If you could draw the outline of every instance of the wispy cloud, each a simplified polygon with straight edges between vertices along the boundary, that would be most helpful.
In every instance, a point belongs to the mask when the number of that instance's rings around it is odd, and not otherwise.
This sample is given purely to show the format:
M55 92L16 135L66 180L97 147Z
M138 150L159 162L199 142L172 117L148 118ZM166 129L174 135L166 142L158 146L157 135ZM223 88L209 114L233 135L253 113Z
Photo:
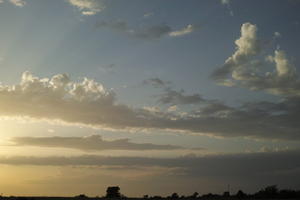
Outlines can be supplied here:
M11 3L19 7L22 7L26 5L26 2L23 0L9 0Z
M24 0L7 0L7 2L9 2L14 5L19 7L23 7L28 3ZM4 0L0 0L0 3L4 3Z
M149 143L138 143L130 142L129 139L105 140L99 135L91 135L93 136L81 137L16 137L11 139L14 145L21 146L28 146L51 147L59 147L66 148L77 149L85 151L93 151L114 150L174 150L187 149L181 146L169 145L160 145Z
M225 5L226 5L230 4L230 0L221 0L221 3Z
M68 1L71 5L76 7L81 13L83 15L94 15L100 12L105 9L105 6L102 0L68 0Z
M190 95L185 93L184 89L179 90L175 90L171 85L171 81L165 81L159 78L151 78L143 81L143 84L150 85L151 85L156 88L160 88L164 90L163 91L160 95L156 95L157 98L158 96L158 103L176 105L181 105L196 104L203 103L207 101L199 94L192 94Z
M144 18L148 18L154 15L154 13L152 12L148 12L143 15Z
M190 25L188 25L185 27L179 30L170 32L169 35L173 37L177 37L189 34L195 31L198 27L197 27L194 25L188 24Z
M224 177L228 181L237 181L240 183L252 183L256 184L262 180L268 180L263 184L270 182L276 182L280 180L280 184L299 184L299 180L291 177L298 177L299 174L300 162L299 158L300 154L298 150L292 151L265 152L255 153L247 153L224 155L215 155L198 157L196 156L186 156L174 158L125 157L88 156L90 155L70 157L23 157L25 156L0 157L0 164L17 165L57 166L104 166L114 168L118 170L130 168L134 171L142 168L157 167L175 169L174 173L183 177L204 178L211 178L224 181Z
M114 22L101 21L96 24L96 27L101 28L106 28L129 36L135 38L151 40L152 39L158 39L164 36L175 37L181 36L189 34L193 32L197 29L195 25L189 25L186 27L182 29L177 31L172 29L169 25L164 24L154 25L146 27L138 28L133 28L129 27L128 23L124 21L112 21Z
M221 4L226 6L231 16L235 15L234 14L233 11L231 7L231 0L221 0Z

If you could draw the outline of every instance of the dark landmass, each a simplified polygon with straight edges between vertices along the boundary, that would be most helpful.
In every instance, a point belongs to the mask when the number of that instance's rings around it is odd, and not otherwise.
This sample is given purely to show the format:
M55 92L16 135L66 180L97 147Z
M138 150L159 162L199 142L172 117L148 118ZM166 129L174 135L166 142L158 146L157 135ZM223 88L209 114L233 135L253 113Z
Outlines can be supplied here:
M161 196L153 196L145 195L142 197L128 197L120 193L120 188L117 186L112 186L107 188L106 192L106 196L100 197L89 197L84 194L81 194L74 197L57 197L51 196L53 197L47 196L0 196L0 200L244 200L242 199L249 200L256 200L254 199L262 200L266 200L270 199L277 200L282 200L286 199L293 200L300 200L300 190L283 189L279 190L276 185L272 185L265 188L253 194L247 194L240 190L235 194L230 194L230 191L225 191L222 195L218 194L214 194L210 193L201 195L196 192L189 196L179 195L176 192L170 195L165 197Z

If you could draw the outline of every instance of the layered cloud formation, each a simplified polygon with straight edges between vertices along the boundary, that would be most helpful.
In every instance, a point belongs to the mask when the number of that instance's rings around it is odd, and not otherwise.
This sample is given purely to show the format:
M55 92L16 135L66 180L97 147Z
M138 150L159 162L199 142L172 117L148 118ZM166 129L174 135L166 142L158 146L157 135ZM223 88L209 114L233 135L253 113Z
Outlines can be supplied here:
M91 135L93 136L81 137L16 137L11 140L15 145L22 146L28 146L51 147L59 147L66 148L77 149L85 151L93 151L114 150L171 150L186 149L183 147L172 145L160 145L149 143L134 143L129 141L129 139L107 140L103 140L100 135Z
M231 107L217 101L210 101L206 100L199 108L185 114L178 112L171 112L160 110L152 110L141 108L135 108L122 104L116 103L116 96L113 91L105 89L103 85L93 80L85 78L80 82L71 81L70 77L65 74L61 74L55 75L51 78L39 78L34 76L28 72L24 72L20 83L15 85L0 85L0 115L11 117L28 117L39 120L59 121L76 125L84 125L91 126L95 128L105 128L119 130L146 130L157 129L190 133L208 134L212 136L233 137L243 136L243 137L296 140L300 140L299 130L300 126L297 120L299 118L300 102L298 97L288 98L279 103L263 102L247 103L239 107Z
M138 157L117 157L91 156L59 157L26 157L22 156L12 157L0 157L0 164L17 165L57 166L104 166L117 169L133 169L137 172L137 169L156 167L169 169L173 169L172 176L176 175L177 178L192 177L196 179L196 180L206 178L222 181L226 180L232 183L243 183L248 185L260 183L267 184L273 183L284 184L288 183L294 185L298 185L300 180L293 178L299 176L300 170L299 151L281 151L277 152L251 153L224 155L217 155L200 157L192 156L186 156L174 158L160 158Z

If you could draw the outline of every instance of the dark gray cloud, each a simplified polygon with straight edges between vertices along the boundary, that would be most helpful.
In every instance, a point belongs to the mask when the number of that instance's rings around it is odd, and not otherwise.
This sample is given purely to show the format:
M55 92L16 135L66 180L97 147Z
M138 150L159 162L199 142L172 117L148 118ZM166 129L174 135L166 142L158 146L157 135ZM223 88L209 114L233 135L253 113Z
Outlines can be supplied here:
M154 39L158 39L164 36L176 37L181 36L192 33L194 31L199 27L196 26L191 24L179 30L173 31L173 30L170 26L165 24L153 25L148 27L144 27L136 28L129 27L128 23L124 21L115 21L109 22L105 21L101 21L96 23L96 27L99 28L106 28L116 32L118 32L129 36L135 38L150 40Z
M286 55L284 51L278 49L274 51L274 55L265 55L264 46L257 36L257 26L250 23L244 23L241 28L241 37L235 41L236 47L236 51L225 62L223 66L213 72L212 77L219 85L242 87L252 90L261 90L275 95L294 96L300 96L300 80L296 72L296 68ZM270 72L264 70L271 66L275 69Z
M85 151L92 151L113 150L171 150L186 149L183 147L172 145L160 145L149 143L134 143L129 141L129 139L106 140L103 140L100 135L91 135L93 136L81 137L16 137L11 140L15 145L22 146L28 146L51 147L59 147L66 148L77 149Z
M133 167L132 169L143 167L159 167L177 169L177 177L192 177L197 179L206 178L211 178L215 181L221 180L225 180L231 183L236 182L247 184L254 183L261 183L261 181L265 182L281 184L289 184L295 187L300 184L299 179L296 179L300 173L300 150L291 150L289 151L270 152L258 153L247 153L224 155L217 155L200 157L192 156L188 156L173 158L160 158L138 157L115 157L93 156L59 157L0 157L0 164L19 165L32 165L73 166L102 166L121 167L125 169Z
M160 95L157 95L158 99L158 103L164 104L179 105L196 104L203 103L207 101L199 94L197 94L187 95L183 89L179 90L175 90L171 85L171 81L165 81L159 78L151 78L143 81L143 84L146 84L151 85L156 88L160 88L164 90L163 91Z
M169 88L165 88L165 92L160 95L158 95L158 102L164 104L183 105L192 104L196 104L203 103L206 101L202 96L198 94L186 95L184 90L179 90L179 91Z
M156 88L164 88L168 87L171 83L172 82L161 80L163 79L157 78L150 78L143 81L144 86L145 85L151 85Z

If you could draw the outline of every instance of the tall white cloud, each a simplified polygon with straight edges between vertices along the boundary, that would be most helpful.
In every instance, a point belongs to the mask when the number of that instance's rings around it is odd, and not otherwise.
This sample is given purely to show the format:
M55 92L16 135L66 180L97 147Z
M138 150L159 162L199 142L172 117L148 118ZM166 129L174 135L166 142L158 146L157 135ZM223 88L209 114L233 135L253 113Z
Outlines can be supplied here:
M236 47L236 51L227 59L222 67L214 71L212 78L219 84L227 86L231 86L244 87L253 90L262 90L272 94L288 96L300 96L300 81L296 72L295 66L290 62L284 51L278 49L274 51L274 55L264 56L265 49L257 36L257 26L250 23L244 23L241 28L241 37L235 41ZM273 65L274 71L265 71L268 65Z

